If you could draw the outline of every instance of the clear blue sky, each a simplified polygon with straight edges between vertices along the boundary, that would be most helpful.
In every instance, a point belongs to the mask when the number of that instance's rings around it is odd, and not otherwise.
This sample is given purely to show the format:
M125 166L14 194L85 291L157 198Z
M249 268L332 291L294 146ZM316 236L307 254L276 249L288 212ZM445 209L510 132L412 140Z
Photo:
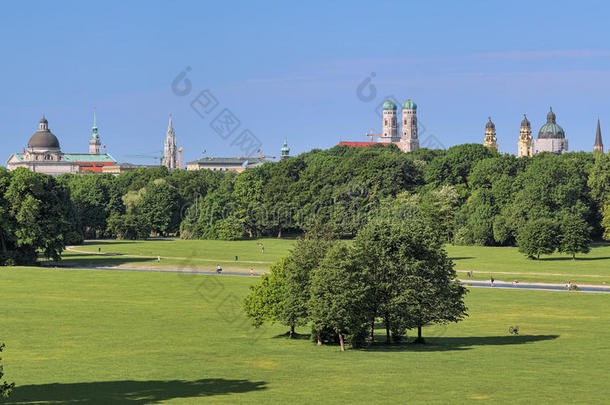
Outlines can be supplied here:
M173 113L178 143L184 147L184 161L198 158L204 149L211 155L239 156L239 148L210 129L210 120L223 108L229 108L242 123L237 132L247 128L261 140L264 154L277 155L285 136L294 153L333 146L340 140L365 140L364 132L381 127L375 108L386 95L417 101L419 122L426 128L422 138L432 135L446 146L469 142L482 142L486 118L491 115L496 125L500 151L515 153L521 115L526 111L536 134L551 104L570 141L570 150L592 150L597 116L601 118L607 149L610 145L610 6L604 1L417 2L395 1L254 2L250 1L178 2L131 1L111 2L5 2L0 17L1 70L0 93L0 162L24 147L44 112L52 130L59 138L64 152L87 152L93 110L96 106L101 141L118 160L145 164L151 161L124 158L125 154L148 154L162 149L169 112ZM191 99L207 88L220 102L216 110L203 120L190 106ZM179 98L171 90L171 82L188 65L193 93ZM371 102L357 98L357 88L373 71L376 96Z

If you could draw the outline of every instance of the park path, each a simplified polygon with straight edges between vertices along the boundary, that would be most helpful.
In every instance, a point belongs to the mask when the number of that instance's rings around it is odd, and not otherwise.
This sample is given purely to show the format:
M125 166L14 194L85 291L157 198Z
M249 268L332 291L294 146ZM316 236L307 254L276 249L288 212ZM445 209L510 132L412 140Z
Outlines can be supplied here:
M113 257L140 258L146 258L151 260L155 260L158 258L155 256L138 255L128 254L115 253L97 252L93 252L76 249L72 246L67 246L66 250L71 252L78 253L94 255L103 256ZM219 262L229 262L233 260L212 259L185 257L163 256L158 256L162 259L178 260L182 260L186 261L190 260L215 263ZM275 262L267 261L243 260L244 263L255 264L272 264Z
M531 275L554 276L577 277L591 277L595 278L606 277L610 277L609 275L602 275L580 274L559 273L537 272L516 272L498 271L476 270L478 271L468 270L456 270L456 272L465 273L470 272L474 274L476 273L493 274L518 275Z

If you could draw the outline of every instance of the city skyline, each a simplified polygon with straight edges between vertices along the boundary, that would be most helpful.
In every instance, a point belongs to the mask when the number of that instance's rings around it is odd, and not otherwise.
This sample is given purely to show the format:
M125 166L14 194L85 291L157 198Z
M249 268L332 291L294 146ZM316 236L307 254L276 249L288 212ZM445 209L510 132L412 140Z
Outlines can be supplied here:
M348 7L346 3L312 8L281 4L264 14L247 4L235 11L218 4L183 3L170 8L148 8L137 2L101 10L82 4L8 5L2 23L3 47L11 62L1 68L9 79L0 84L1 156L22 150L42 113L49 118L66 151L79 149L89 139L91 110L97 108L99 132L110 153L123 162L126 154L146 154L163 149L168 113L173 114L179 146L184 146L183 161L196 160L205 149L208 155L239 156L240 150L214 132L209 119L203 119L190 107L190 97L182 98L171 92L172 81L187 68L194 91L207 89L240 120L241 129L248 129L261 140L264 154L276 155L286 137L294 155L316 148L328 148L343 140L365 140L368 130L380 131L377 107L388 96L409 96L420 104L421 141L432 135L445 146L480 142L487 116L493 116L500 151L515 154L521 116L526 113L534 128L542 127L549 105L559 114L572 151L592 151L598 116L603 127L610 119L610 102L605 95L610 91L610 53L601 28L610 11L603 1L574 4L568 2L516 3L509 8L475 2L438 6L384 2L375 7ZM447 31L435 32L436 25L450 26L457 6L462 18L449 37ZM408 20L409 39L402 41L399 27L395 35L386 33ZM87 29L92 17L98 22L113 21L111 25L97 24L95 30ZM180 21L179 28L166 29L166 21ZM233 16L220 22L213 18L220 13ZM230 28L231 38L220 34ZM379 30L364 29L379 25Z

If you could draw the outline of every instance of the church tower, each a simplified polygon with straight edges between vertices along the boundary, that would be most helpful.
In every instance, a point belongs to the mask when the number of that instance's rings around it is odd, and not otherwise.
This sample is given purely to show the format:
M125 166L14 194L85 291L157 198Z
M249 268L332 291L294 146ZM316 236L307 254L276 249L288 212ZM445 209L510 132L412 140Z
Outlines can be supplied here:
M492 121L490 116L488 121L485 127L485 134L484 141L483 145L487 147L492 148L497 150L498 148L496 134L495 125Z
M98 133L98 129L96 123L96 113L94 109L94 112L92 132L89 143L89 154L101 154L101 141Z
M418 130L417 121L417 104L410 99L407 99L402 105L402 123L401 146L401 150L408 152L415 150L419 148Z
M397 107L395 103L390 100L386 100L383 105L382 132L382 136L380 141L385 142L397 142L401 139L398 137L397 114Z
M173 128L172 117L170 113L168 128L164 145L164 154L163 165L171 170L176 169L177 165L176 160L177 147L174 129Z
M603 153L604 149L602 138L599 118L598 118L596 134L595 142L594 147L594 152L595 152L599 151Z
M290 153L290 149L287 144L287 139L285 139L284 142L283 146L281 149L281 155L280 159L283 160L287 159L291 156L289 156Z
M531 134L531 124L524 113L524 118L521 123L520 130L520 134L518 144L518 157L525 156L533 156L533 138Z

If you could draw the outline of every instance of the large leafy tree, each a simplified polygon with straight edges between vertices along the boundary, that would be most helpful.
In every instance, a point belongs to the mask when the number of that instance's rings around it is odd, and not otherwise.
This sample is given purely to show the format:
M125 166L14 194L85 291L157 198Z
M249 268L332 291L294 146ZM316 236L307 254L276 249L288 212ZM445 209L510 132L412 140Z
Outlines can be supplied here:
M345 337L349 336L353 346L359 345L369 315L362 309L367 308L368 291L369 287L366 283L363 274L362 269L354 258L353 250L344 244L340 244L330 248L320 265L313 272L311 277L310 298L308 304L308 313L315 331L330 331L337 335L340 343L341 351L345 351Z
M284 311L285 299L286 267L287 259L282 259L271 266L270 273L262 276L257 284L250 286L250 293L245 297L243 306L246 314L252 321L252 323L256 328L267 322L273 323L281 320ZM295 331L291 329L292 334Z
M552 254L558 247L558 226L555 220L547 218L539 218L527 222L518 230L517 241L519 251L531 259L539 259L541 254Z
M19 168L12 173L10 183L5 192L6 211L13 222L12 229L12 249L14 250L13 259L16 264L30 264L36 261L39 249L45 257L58 261L66 243L66 236L75 231L74 226L67 217L67 212L70 208L69 194L63 187L59 186L53 177L46 175L32 172L23 168Z
M574 260L576 253L587 253L590 251L591 239L591 228L584 219L577 215L571 214L564 216L560 223L560 241L558 250L571 255Z
M456 276L452 264L442 246L443 239L415 208L407 206L391 210L389 215L381 215L374 218L360 231L354 241L355 256L363 270L365 281L370 288L365 312L369 315L369 341L373 340L373 330L376 318L381 318L386 328L386 342L390 342L392 332L396 340L400 340L406 328L418 327L421 338L421 327L429 323L458 321L465 316L465 307L463 303L463 296L466 290L455 280Z
M151 231L158 234L165 235L178 232L180 222L180 209L181 203L180 198L175 188L169 184L163 179L159 179L150 183L143 191L140 198L136 203L136 214L142 218L147 219Z
M329 238L314 234L310 234L303 238L298 239L290 253L285 267L286 275L284 308L280 315L281 321L290 327L290 334L292 335L296 326L303 326L309 321L308 310L308 303L310 296L310 281L313 270L318 267L325 256L329 248L331 248L335 242Z

